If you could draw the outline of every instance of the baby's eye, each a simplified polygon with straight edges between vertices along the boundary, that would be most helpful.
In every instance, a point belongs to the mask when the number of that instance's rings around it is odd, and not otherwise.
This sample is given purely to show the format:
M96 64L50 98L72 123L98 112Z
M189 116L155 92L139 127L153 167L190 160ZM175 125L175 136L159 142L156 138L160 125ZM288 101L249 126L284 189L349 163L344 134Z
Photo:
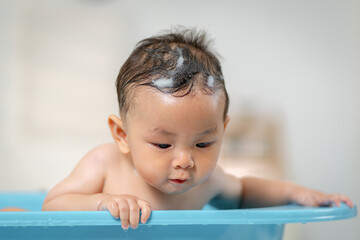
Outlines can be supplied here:
M196 144L196 147L201 148L205 148L210 147L213 143L214 142L209 142L207 143L200 143Z
M166 149L172 146L169 144L152 144L155 146L162 149Z

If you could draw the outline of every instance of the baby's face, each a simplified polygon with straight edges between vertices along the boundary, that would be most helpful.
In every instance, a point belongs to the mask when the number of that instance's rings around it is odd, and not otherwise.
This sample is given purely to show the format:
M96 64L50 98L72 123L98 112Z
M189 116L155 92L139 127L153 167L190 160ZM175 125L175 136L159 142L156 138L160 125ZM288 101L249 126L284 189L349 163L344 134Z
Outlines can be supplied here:
M135 168L138 173L146 182L162 192L168 194L182 193L190 188L199 184L206 180L214 169L216 165L225 128L225 123L223 117L225 101L223 94L219 91L212 95L207 95L199 92L182 97L176 97L148 87L143 87L138 90L129 111L126 116L126 124L125 129L132 159Z

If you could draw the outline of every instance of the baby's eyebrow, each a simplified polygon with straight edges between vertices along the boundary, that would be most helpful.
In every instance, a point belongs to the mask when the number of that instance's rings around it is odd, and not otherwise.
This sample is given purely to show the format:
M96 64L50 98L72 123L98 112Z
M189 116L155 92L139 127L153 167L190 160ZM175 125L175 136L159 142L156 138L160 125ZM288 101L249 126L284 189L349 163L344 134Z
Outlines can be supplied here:
M196 135L206 135L211 133L216 132L217 128L217 126L214 127L209 129L208 129Z
M169 132L166 130L159 128L158 129L157 127L152 130L155 132L159 132L160 134L167 135L177 135L175 133Z
M153 131L158 132L161 134L169 136L173 135L177 135L176 134L168 131L164 129L158 128L157 127L153 129ZM209 129L208 129L200 133L196 134L197 135L206 135L211 133L216 132L217 128L217 126L214 127Z

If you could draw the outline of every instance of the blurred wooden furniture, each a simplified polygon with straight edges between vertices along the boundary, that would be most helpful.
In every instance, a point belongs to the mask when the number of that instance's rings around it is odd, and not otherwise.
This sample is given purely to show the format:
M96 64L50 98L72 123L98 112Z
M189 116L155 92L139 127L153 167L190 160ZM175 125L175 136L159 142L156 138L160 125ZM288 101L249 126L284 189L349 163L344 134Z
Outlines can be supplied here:
M232 116L227 128L223 142L221 155L219 163L229 172L237 176L249 175L270 178L281 178L283 174L283 164L282 160L283 150L281 122L276 115L256 114L250 112L246 112L238 115Z

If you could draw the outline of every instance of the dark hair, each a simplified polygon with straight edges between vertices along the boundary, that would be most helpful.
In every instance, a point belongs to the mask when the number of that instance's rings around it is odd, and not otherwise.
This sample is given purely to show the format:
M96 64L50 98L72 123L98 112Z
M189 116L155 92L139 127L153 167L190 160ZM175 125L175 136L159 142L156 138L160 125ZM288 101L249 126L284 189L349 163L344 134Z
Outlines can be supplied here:
M139 42L134 50L121 68L116 83L120 114L124 114L129 110L133 88L140 86L147 86L155 88L165 93L169 93L177 97L182 97L191 93L194 88L199 89L207 94L212 94L219 89L223 90L225 98L224 120L228 110L229 100L224 81L219 60L209 49L209 41L207 35L204 31L197 31L194 29L178 28L174 31L145 39Z

